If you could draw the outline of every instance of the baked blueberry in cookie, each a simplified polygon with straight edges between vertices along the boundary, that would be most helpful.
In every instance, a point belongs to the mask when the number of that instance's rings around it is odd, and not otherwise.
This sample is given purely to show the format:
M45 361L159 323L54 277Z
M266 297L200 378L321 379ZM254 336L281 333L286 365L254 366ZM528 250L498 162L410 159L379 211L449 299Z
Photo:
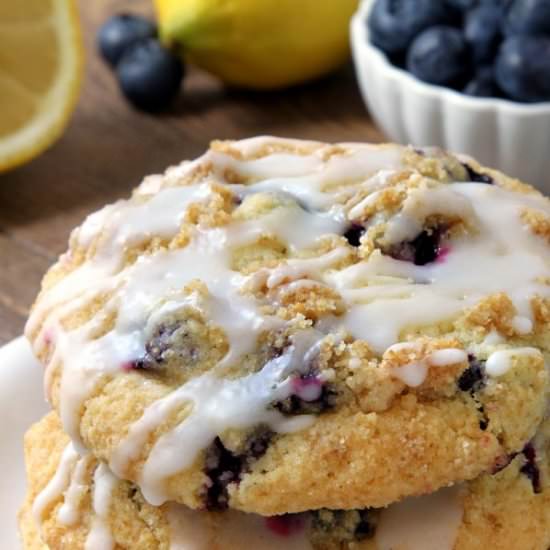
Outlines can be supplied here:
M476 359L474 355L468 355L469 367L463 372L458 380L458 385L461 391L470 392L476 392L482 389L485 384L485 376L483 363Z
M284 414L290 415L309 414L320 414L335 407L337 399L337 391L332 384L323 382L316 374L306 374L292 380L293 392L290 396L283 400L275 403L274 407Z
M205 472L209 479L207 486L205 500L205 506L207 510L222 510L228 507L228 499L227 486L231 483L238 483L243 472L247 471L252 463L263 455L266 451L273 434L268 430L259 428L247 438L244 449L239 452L233 452L226 448L218 436L206 451Z
M493 178L490 175L478 172L467 163L462 163L467 172L470 181L480 183L493 184L494 182Z
M200 349L193 342L185 327L177 323L173 323L168 325L161 324L156 330L154 335L145 345L145 354L134 362L134 368L141 369L154 369L159 367L168 360L175 357L180 362L185 365L191 365L200 359Z
M365 233L365 228L359 224L354 223L348 228L344 234L345 238L351 246L355 247L359 247L362 235Z
M439 228L431 228L423 231L411 241L407 241L393 245L385 252L395 259L414 263L415 265L422 266L437 260L441 250L441 241L443 230Z
M532 485L534 493L540 493L542 490L541 486L540 471L537 462L537 453L532 443L528 443L522 451L525 461L524 465L520 469L521 473L528 477Z

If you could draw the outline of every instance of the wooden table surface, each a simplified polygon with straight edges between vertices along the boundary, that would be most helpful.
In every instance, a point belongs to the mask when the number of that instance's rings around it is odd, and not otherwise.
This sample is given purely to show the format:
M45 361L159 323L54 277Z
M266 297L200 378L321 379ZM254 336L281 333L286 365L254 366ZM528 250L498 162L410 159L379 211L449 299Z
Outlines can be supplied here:
M227 90L215 79L197 70L190 70L185 81L183 94L170 113L154 117L134 112L119 95L113 78L96 54L94 41L97 28L111 14L123 11L148 13L149 2L138 0L80 0L87 56L85 81L77 110L66 133L55 146L39 158L27 165L0 177L0 345L20 334L44 272L65 248L70 231L90 212L129 193L145 175L162 171L171 164L200 155L214 138L242 138L262 134L318 139L328 141L383 141L383 136L370 120L360 97L351 66L324 80L282 92L258 93Z

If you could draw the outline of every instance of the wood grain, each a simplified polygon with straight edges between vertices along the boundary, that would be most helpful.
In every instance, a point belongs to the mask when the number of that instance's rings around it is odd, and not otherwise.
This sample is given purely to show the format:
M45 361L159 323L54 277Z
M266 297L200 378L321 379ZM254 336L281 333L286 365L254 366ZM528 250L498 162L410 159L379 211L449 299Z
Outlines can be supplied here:
M227 89L216 79L196 69L189 69L181 96L170 112L156 117L133 111L120 96L112 75L97 56L95 49L95 34L100 24L111 14L123 11L146 13L150 11L149 2L141 0L81 0L80 5L87 56L85 80L78 108L66 133L56 145L38 159L17 170L0 176L0 344L20 334L31 303L38 290L41 275L64 249L71 230L90 212L127 194L145 175L162 171L169 165L201 154L213 138L241 138L261 134L267 134L334 141L382 141L383 137L370 120L360 97L351 66L326 79L281 92L257 93Z

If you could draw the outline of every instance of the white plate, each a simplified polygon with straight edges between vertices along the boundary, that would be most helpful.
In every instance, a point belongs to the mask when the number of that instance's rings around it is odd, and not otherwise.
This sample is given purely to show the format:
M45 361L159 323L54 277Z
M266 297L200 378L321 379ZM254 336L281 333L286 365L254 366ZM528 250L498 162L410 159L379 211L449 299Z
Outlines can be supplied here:
M17 529L16 516L24 497L25 487L25 477L23 455L23 436L28 427L43 416L49 410L44 398L42 386L42 368L34 358L27 342L21 337L0 348L0 421L3 425L0 434L0 548L17 550L20 546Z

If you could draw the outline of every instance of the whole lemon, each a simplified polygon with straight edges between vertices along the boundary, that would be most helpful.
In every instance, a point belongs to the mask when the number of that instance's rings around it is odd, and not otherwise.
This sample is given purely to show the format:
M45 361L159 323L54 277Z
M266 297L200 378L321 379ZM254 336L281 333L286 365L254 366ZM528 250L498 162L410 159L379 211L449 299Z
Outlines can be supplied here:
M260 89L270 89L284 87L306 81L329 72L344 62L349 54L348 37L349 20L357 7L358 0L155 0L161 36L164 41L179 48L189 61L220 77L229 84Z

